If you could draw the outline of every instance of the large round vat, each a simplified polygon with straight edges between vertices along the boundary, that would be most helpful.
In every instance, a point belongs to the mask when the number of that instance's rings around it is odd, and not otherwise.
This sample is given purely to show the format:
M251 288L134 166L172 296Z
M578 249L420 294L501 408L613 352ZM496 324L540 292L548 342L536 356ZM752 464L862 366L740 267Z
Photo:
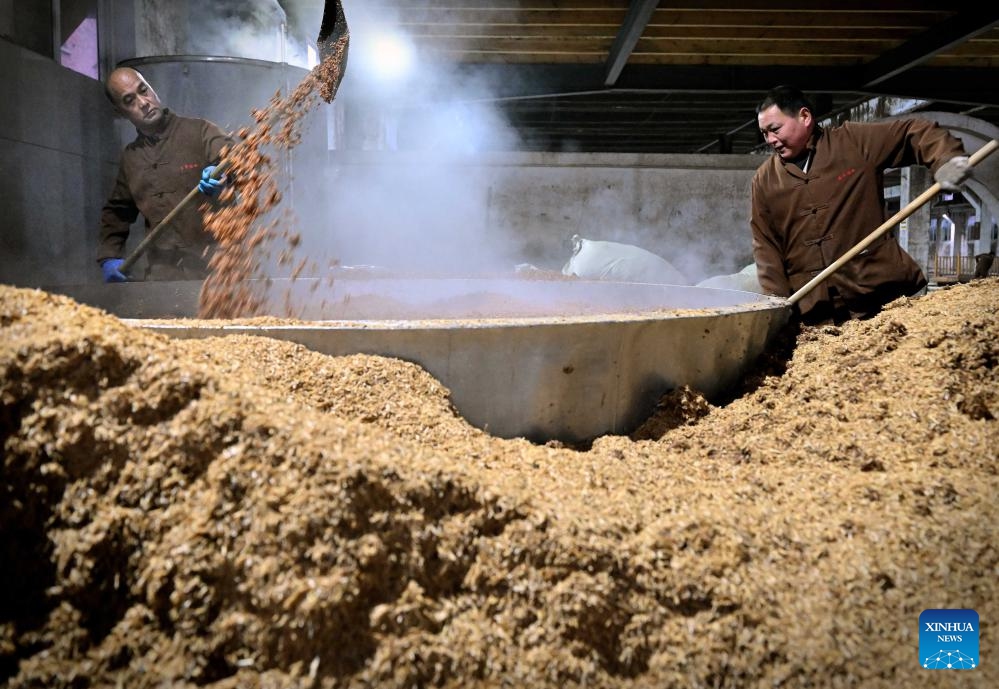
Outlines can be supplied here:
M274 281L272 314L291 302L301 320L263 324L248 321L155 320L162 317L194 317L200 283L133 283L80 290L70 295L128 319L135 325L180 339L238 334L265 336L299 343L314 351L334 355L365 353L394 357L417 363L450 389L454 405L469 422L497 436L576 442L607 434L627 434L646 418L664 392L687 384L713 399L731 388L785 322L790 311L782 300L746 292L679 286L589 281L467 278L437 279L341 279L319 286L312 280Z

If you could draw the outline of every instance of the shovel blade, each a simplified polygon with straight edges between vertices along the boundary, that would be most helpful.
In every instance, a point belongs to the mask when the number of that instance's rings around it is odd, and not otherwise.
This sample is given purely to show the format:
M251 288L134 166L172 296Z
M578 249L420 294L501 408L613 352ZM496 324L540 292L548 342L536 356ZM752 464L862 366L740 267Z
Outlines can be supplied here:
M327 103L331 102L339 87L345 72L349 39L349 32L343 8L340 0L326 0L317 45L320 61L317 72L320 83L320 95Z

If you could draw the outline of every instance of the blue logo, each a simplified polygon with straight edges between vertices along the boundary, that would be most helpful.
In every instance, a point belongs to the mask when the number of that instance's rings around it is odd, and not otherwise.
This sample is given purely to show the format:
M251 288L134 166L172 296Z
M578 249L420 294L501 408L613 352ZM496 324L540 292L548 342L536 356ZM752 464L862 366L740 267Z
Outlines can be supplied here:
M969 670L977 668L980 663L979 652L979 614L973 609L926 609L919 615L919 644L920 664L923 668L933 670Z

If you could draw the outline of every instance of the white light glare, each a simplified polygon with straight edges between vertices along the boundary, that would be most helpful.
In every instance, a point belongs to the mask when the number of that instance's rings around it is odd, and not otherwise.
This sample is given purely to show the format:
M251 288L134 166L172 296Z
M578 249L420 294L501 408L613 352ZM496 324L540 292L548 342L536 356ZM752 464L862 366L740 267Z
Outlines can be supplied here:
M388 33L382 33L373 37L370 53L371 67L376 76L387 81L401 78L409 73L412 66L413 58L412 51L408 43L400 35Z

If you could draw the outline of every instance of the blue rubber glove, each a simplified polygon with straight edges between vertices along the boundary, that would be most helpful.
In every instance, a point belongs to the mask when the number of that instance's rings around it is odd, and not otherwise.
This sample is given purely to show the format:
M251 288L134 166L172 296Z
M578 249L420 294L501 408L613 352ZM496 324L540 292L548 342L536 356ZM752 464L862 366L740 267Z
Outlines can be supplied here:
M214 199L225 186L223 179L213 179L211 176L216 167L215 165L209 165L204 168L202 173L201 180L198 185L199 191L209 197Z
M127 276L122 273L120 269L125 260L118 258L110 258L102 261L100 265L105 283L111 283L128 282Z

